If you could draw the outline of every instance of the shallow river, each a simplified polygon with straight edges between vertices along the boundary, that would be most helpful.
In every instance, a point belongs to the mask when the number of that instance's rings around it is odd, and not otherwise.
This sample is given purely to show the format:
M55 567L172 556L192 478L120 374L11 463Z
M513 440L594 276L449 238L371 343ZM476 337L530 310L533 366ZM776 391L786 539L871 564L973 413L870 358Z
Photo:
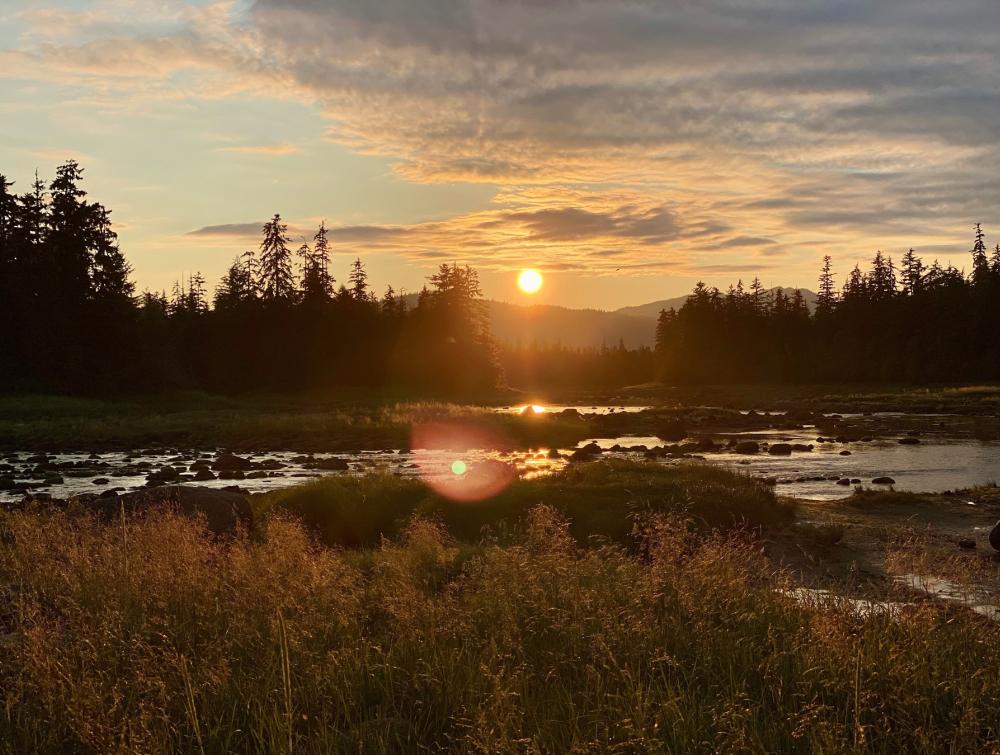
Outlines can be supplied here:
M179 482L218 488L235 484L256 493L300 483L327 474L365 475L378 472L431 480L448 478L489 460L512 464L522 478L556 472L568 463L565 458L573 449L562 449L562 458L550 459L544 449L517 452L420 450L402 452L390 449L348 453L303 455L297 452L279 450L243 456L265 469L248 470L242 478L193 481L192 463L212 464L216 455L214 449L196 452L179 450L96 454L52 454L48 460L62 480L45 482L30 451L12 454L0 460L0 479L30 485L32 490L62 498L81 493L98 493L112 489L131 490L145 486L149 472L172 466L183 476ZM705 460L761 477L775 479L780 494L815 500L836 499L849 496L854 487L836 484L836 478L856 478L869 487L874 477L893 477L897 491L940 492L1000 481L1000 443L927 437L918 445L900 445L895 439L866 442L817 444L815 428L789 430L770 430L740 434L740 438L759 442L815 444L812 452L795 452L791 456L741 455L730 452L705 454ZM657 437L625 436L591 439L603 448L667 445ZM326 471L314 468L331 459L341 459L350 467L345 471ZM19 500L24 494L23 487L13 490L0 490L0 501ZM575 407L583 412L608 413L612 407ZM606 452L610 456L642 458L642 452ZM676 464L684 461L662 460L656 463ZM546 411L558 411L565 407L546 407ZM642 407L630 407L623 411L637 411Z

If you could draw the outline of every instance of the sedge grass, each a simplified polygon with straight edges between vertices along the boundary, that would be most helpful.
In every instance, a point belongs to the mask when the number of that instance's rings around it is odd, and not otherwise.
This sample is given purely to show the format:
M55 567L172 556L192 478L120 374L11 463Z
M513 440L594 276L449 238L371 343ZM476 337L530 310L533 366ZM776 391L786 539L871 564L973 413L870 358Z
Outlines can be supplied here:
M853 611L848 604L800 603L787 596L788 578L768 562L753 537L736 532L696 533L677 517L649 512L636 520L631 546L580 547L563 515L552 506L533 506L508 543L460 544L441 523L416 517L397 536L365 551L341 551L318 545L299 522L280 512L267 518L257 535L213 540L200 522L163 511L124 521L124 529L60 511L7 512L0 517L0 581L3 641L0 645L0 750L8 752L632 752L979 752L996 750L1000 733L1000 638L992 623L956 607L929 603L900 614Z

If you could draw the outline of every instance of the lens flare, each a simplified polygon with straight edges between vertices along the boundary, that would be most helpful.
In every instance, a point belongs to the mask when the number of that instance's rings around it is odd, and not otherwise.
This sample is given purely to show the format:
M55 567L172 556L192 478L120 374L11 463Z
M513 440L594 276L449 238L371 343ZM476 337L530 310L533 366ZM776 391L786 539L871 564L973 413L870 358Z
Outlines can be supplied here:
M471 450L503 452L513 450L513 444L492 426L473 421L432 421L413 424L411 439L412 459L423 471L420 476L430 488L441 495L455 501L464 502L482 501L497 495L510 485L517 476L517 470L514 465L498 459L469 460L468 456L461 458L455 457ZM441 452L452 452L443 458Z
M529 294L537 293L542 288L543 280L541 273L537 270L533 269L526 269L519 274L518 281L518 285L522 292Z

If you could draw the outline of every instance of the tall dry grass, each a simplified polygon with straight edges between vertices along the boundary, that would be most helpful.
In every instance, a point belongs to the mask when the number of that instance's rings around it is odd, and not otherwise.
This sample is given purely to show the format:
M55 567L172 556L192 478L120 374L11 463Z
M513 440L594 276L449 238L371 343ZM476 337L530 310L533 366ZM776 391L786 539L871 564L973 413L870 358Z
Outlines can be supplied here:
M737 535L694 536L680 520L653 514L640 518L632 548L581 548L557 510L543 506L531 509L510 545L462 546L436 522L415 518L399 537L366 552L318 548L296 521L275 516L255 536L213 541L199 523L164 512L108 525L58 512L13 512L0 517L0 689L0 748L8 752L737 752L982 752L996 747L1000 720L1000 641L995 625L957 607L927 605L899 614L858 615L847 605L802 605L781 592L787 583L752 539Z

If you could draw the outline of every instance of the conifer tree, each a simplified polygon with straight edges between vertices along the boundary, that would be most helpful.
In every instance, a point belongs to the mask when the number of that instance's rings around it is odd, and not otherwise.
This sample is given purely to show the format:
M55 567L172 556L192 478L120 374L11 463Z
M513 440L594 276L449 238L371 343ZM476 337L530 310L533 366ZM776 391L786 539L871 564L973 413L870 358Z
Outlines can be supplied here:
M859 266L855 265L843 287L843 292L842 297L845 302L850 301L852 302L865 299L867 288L867 281Z
M296 293L292 264L292 257L288 246L287 227L283 222L279 214L275 214L271 221L265 224L262 229L263 237L257 269L258 279L257 286L264 301L271 303L290 303L294 301Z
M19 227L24 245L28 248L37 248L45 241L47 233L46 205L47 201L47 196L44 184L36 171L34 180L31 186L31 191L20 197L20 218Z
M766 297L766 293L759 277L755 277L751 285L750 290L751 303L753 312L758 315L765 314L768 308Z
M120 304L131 300L134 293L134 285L129 279L131 267L120 250L117 235L111 227L110 214L102 205L94 205L93 210L96 220L94 227L94 245L92 265L92 295L95 300L109 303L115 302Z
M989 279L990 268L986 253L985 236L980 223L976 223L975 228L975 237L974 246L971 253L973 258L972 281L977 286L985 284Z
M922 261L916 254L914 249L910 248L904 255L902 259L902 275L903 293L911 297L920 291L924 273L924 266Z
M332 295L333 280L329 273L329 256L325 225L322 223L314 239L314 247L310 247L308 243L304 243L300 248L297 253L301 260L302 276L301 280L302 300L308 302L325 302L330 300Z
M93 239L92 226L93 212L84 199L86 194L79 186L83 171L75 161L70 160L57 168L56 177L49 186L51 203L48 215L48 233L46 239L47 258L51 267L49 272L53 286L52 292L67 316L89 298L92 261L90 245Z
M369 301L368 282L368 277L360 258L357 258L354 262L348 279L350 296L356 301L361 302L365 302Z
M658 352L663 353L667 349L669 342L671 328L676 320L677 315L675 309L671 308L668 310L661 310L658 316L657 321L655 340L655 347Z
M330 259L328 233L323 220L315 235L312 252L310 260L316 272L317 281L321 286L327 298L331 297L335 281L329 271Z
M886 257L879 249L873 259L870 273L867 277L867 291L872 300L883 301L892 297L896 292L896 282L894 266L891 259Z
M217 287L214 296L214 307L219 310L231 309L256 299L256 290L254 280L254 255L253 251L247 251L243 255L236 257Z
M0 314L8 311L13 304L12 298L19 295L14 289L20 284L14 279L19 275L15 238L15 229L18 218L18 203L16 195L10 191L13 185L4 175L0 174ZM7 321L12 320L8 313Z
M5 258L5 250L9 249L13 242L15 226L18 216L16 195L10 191L14 184L8 180L4 175L0 173L0 261Z
M833 312L836 305L836 294L834 286L834 274L832 271L832 259L830 255L825 255L823 259L823 264L819 280L819 287L816 306L816 314L819 316L826 316Z
M185 308L187 312L199 314L207 311L208 307L206 295L205 279L199 270L189 277Z
M382 310L385 314L394 315L397 313L398 307L397 299L395 291L391 285L387 285L385 293L382 300Z

